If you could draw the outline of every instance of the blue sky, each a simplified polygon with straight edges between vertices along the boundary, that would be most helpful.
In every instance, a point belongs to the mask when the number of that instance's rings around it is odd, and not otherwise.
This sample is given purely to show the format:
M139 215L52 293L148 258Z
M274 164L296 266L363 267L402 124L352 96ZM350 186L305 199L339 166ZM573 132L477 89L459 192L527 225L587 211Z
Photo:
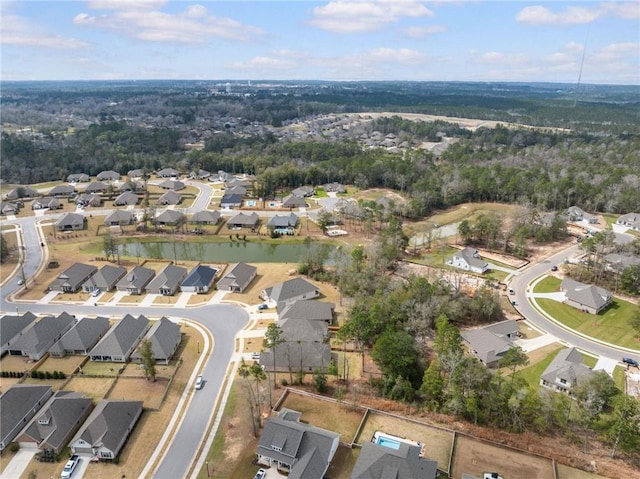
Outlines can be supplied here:
M0 0L1 80L199 79L214 80L378 80L578 82L605 84L640 84L640 0L630 2L614 1L492 1L343 0L335 1L179 1L157 0L23 1Z

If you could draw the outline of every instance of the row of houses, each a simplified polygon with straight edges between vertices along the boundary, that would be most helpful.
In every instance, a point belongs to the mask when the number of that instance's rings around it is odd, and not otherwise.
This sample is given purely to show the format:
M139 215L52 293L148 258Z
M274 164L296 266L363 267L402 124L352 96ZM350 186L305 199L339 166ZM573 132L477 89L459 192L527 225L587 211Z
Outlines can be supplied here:
M70 293L81 291L92 293L96 291L110 291L114 289L136 295L147 293L169 296L173 295L178 291L203 294L208 292L214 283L218 270L206 265L197 265L189 271L184 267L169 264L156 274L155 270L141 266L136 266L129 271L122 266L104 265L99 270L96 266L79 263L75 263L59 275L49 286L49 290Z
M179 345L181 340L180 326L164 317L156 321L151 321L142 315L136 317L128 314L114 324L104 317L78 319L66 312L56 316L45 316L39 319L33 314L29 312L17 316L6 315L1 318L0 331L2 338L0 353L24 357L37 362L47 354L58 358L70 355L87 355L94 361L123 363L129 361L142 362L142 357L137 349L143 339L151 340L153 353L158 363L168 364Z
M68 444L73 454L82 454L97 460L112 460L119 455L127 439L133 430L143 412L143 401L111 400L103 399L94 406L93 400L77 392L60 390L54 393L51 386L17 384L10 387L0 398L0 451L14 441L22 447L30 449L35 448L58 456Z
M340 434L311 425L301 421L301 414L296 411L284 408L275 416L269 418L266 422L257 447L256 454L258 464L277 468L279 472L293 479L320 479L324 478L340 443ZM398 440L383 442L368 441L363 444L350 476L351 479L382 479L391 478L414 479L435 479L438 473L437 462L424 457L421 445L397 438Z

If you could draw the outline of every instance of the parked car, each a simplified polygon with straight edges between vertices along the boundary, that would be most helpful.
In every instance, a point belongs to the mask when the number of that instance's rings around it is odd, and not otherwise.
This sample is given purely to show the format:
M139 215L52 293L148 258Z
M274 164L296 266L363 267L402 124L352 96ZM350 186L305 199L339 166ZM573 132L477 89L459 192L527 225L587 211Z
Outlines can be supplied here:
M259 469L256 474L255 473L254 479L264 479L264 478L266 475L266 471L263 469Z
M197 390L203 389L202 388L204 384L204 380L202 376L203 375L199 375L196 380L194 388Z
M553 267L552 265L551 271L555 271L554 272L558 270L558 268L555 264Z
M74 454L67 462L61 474L61 479L69 479L72 475L80 460L79 456Z
M264 310L268 309L268 305L266 304L261 304L256 308L259 310Z
M508 292L510 295L514 295L515 293L515 291L513 289L509 288Z
M640 367L640 365L637 361L632 358L624 357L623 359L622 357L622 362L628 365L636 367Z
M99 289L94 289L91 294L92 297L96 297L100 295L101 294L101 290Z
M24 284L24 280L23 279L19 279L17 283L18 285L22 285Z

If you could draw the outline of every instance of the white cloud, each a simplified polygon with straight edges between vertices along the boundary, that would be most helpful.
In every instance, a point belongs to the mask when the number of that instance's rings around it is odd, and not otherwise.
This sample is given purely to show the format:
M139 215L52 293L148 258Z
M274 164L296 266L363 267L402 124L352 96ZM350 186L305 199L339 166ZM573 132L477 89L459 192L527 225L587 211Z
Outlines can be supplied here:
M429 25L431 26L419 27L409 27L404 30L405 35L412 38L421 38L426 36L444 32L448 29L443 25Z
M70 50L86 48L90 45L81 40L47 32L40 27L16 15L8 14L3 14L0 24L0 44L39 48Z
M620 18L624 19L635 20L640 19L640 5L637 1L635 2L618 2L611 1L601 4L602 9L607 13Z
M407 17L411 18L430 17L435 15L420 2L415 0L407 0L403 1L393 0L367 1L353 1L338 0L330 2L324 6L313 8L314 18L307 23L321 29L339 33L356 33L374 31L389 23L396 23L402 18Z
M206 8L200 5L190 5L183 12L176 14L171 14L150 8L128 9L119 10L109 14L91 15L82 12L74 17L73 24L100 28L113 31L135 39L151 42L170 42L188 44L201 44L216 38L221 39L241 41L247 41L256 36L262 35L263 31L259 28L243 24L230 18L216 17L210 14ZM98 3L112 4L102 1ZM136 2L144 4L147 2Z
M87 3L88 8L92 9L107 10L148 10L159 9L167 4L167 0L92 0Z
M295 62L272 57L260 56L258 57L254 57L247 61L239 61L226 64L225 67L233 70L244 71L249 71L253 74L267 74L272 77L277 76L277 72L287 71L295 68L298 66Z
M404 48L397 49L387 48L377 48L364 54L364 58L368 59L374 62L394 63L408 65L415 65L427 63L429 59L425 52Z
M640 44L631 42L625 43L616 43L608 45L602 48L589 57L589 60L598 63L606 64L619 62L627 58L630 60L635 60L637 65L637 60L640 56Z
M528 6L521 10L516 16L516 21L534 25L565 25L591 23L602 15L602 10L596 8L576 7L567 7L563 12L555 13L543 6Z
M527 56L520 53L513 54L493 51L483 53L473 58L473 63L483 64L506 65L513 65L522 64L527 61Z

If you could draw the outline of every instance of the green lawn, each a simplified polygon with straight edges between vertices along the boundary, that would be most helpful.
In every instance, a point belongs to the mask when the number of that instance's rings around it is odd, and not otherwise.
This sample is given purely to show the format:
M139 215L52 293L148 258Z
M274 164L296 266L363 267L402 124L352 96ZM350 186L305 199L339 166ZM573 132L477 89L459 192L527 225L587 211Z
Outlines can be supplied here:
M532 359L532 364L516 372L516 375L525 379L530 386L537 389L539 387L540 377L545 370L560 350L565 348L561 346L557 346L552 348L550 352L540 360L535 362Z
M603 312L597 315L582 312L570 306L551 299L538 298L537 303L545 312L566 326L572 329L591 337L607 342L639 351L640 345L634 337L634 330L630 323L630 319L637 308L636 305L616 298L610 306Z
M534 293L547 293L558 292L560 288L561 280L553 276L548 276L542 280L537 283L534 289Z

